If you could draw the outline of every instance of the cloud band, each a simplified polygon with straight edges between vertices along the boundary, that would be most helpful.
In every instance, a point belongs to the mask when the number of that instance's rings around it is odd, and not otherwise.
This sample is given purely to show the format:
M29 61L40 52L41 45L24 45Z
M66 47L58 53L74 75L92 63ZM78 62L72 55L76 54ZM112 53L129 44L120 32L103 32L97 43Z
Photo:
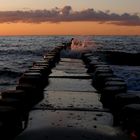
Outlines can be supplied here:
M35 23L50 22L54 23L63 22L85 21L90 21L102 23L108 23L117 25L132 26L140 26L140 17L136 14L130 15L132 14L125 13L120 15L116 13L110 13L108 10L107 12L101 11L96 11L93 9L87 9L80 11L73 11L71 6L66 6L62 8L56 8L49 10L30 10L24 11L20 10L16 11L0 11L0 23L15 23L19 22L30 23Z

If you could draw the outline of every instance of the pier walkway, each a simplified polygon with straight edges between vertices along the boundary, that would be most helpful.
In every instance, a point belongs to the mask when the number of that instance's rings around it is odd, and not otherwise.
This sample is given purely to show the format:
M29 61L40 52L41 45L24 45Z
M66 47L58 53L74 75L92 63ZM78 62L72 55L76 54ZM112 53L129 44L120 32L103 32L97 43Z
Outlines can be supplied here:
M49 84L44 90L44 99L39 103L30 111L28 127L18 136L14 140L59 140L57 139L64 140L119 140L123 140L128 139L120 129L116 127L113 127L113 117L109 110L103 108L102 104L99 100L100 95L96 90L91 84L91 76L86 73L87 69L85 67L82 60L79 59L61 58L60 62L52 69L52 73L49 76Z

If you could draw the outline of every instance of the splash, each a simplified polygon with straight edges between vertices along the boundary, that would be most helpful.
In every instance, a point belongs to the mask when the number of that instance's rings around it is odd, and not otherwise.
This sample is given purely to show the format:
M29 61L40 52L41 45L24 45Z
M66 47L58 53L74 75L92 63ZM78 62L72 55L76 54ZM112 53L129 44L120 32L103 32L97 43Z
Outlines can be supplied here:
M77 38L72 38L71 46L71 50L80 50L78 51L83 50L88 50L92 49L92 50L96 47L96 43L92 40L89 38L85 38L81 39Z
M96 45L94 41L92 41L93 37L92 39L88 37L78 37L76 38L72 38L70 43L68 44L71 44L69 48L68 46L67 49L62 50L61 53L61 57L76 58L81 58L82 52L87 51L92 52L96 50Z

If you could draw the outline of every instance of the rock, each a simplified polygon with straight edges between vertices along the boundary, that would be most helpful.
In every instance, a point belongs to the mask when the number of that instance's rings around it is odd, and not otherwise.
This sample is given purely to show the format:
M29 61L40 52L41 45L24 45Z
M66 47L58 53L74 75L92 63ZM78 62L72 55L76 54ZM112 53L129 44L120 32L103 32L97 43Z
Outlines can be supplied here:
M131 104L124 106L124 107L121 112L121 119L123 127L129 130L130 131L135 130L140 132L140 104Z
M100 99L104 106L111 109L113 104L114 104L115 96L116 95L120 93L125 93L126 91L126 87L125 86L113 85L111 86L107 86L104 88L103 89L101 93L101 95Z

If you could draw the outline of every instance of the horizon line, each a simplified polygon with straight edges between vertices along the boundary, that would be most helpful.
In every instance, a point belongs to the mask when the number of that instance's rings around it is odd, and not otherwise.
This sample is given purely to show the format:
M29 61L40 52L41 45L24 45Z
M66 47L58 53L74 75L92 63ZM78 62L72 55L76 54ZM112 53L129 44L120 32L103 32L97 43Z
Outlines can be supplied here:
M28 34L20 34L22 35L18 34L16 35L12 34L14 35L10 34L12 35L0 35L0 37L7 36L140 36L140 34L133 34L135 35L131 34L55 34L57 35L53 34L30 34L32 35Z

